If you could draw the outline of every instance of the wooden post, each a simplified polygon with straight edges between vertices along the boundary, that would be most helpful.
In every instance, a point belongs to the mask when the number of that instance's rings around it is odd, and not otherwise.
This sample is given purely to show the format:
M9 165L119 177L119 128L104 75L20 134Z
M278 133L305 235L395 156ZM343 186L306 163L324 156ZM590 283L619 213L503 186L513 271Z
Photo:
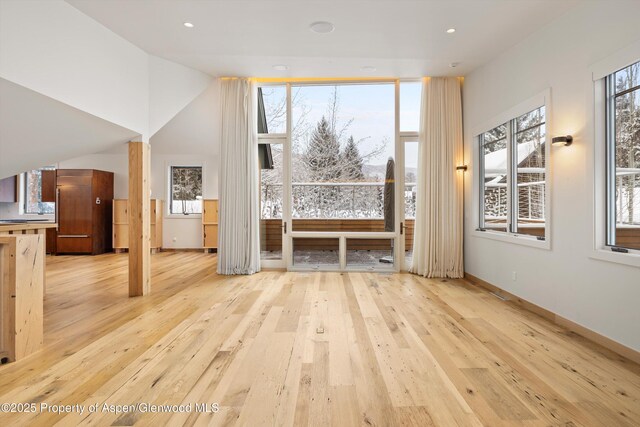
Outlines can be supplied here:
M140 142L129 142L129 214L129 296L140 296L149 294L151 289L150 276L150 147L148 143Z
M43 344L43 294L44 272L42 259L45 255L44 234L15 234L0 236L0 357L13 361L19 360L41 349Z

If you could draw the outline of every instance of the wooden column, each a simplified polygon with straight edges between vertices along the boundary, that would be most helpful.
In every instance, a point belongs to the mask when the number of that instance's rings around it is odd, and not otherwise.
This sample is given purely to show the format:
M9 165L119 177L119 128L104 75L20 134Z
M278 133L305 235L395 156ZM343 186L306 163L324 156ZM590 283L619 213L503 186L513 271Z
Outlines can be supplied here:
M150 276L150 147L148 143L140 142L129 142L129 214L129 293L130 297L150 294L151 289Z
M0 357L13 361L19 360L41 349L43 344L43 290L44 278L43 259L45 255L44 234L15 234L0 236Z

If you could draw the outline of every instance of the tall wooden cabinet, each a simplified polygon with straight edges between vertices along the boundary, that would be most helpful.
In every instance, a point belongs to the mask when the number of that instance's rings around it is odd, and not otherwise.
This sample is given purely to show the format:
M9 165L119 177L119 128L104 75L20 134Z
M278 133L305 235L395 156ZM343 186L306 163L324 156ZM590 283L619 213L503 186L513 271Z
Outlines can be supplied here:
M116 199L113 203L113 246L116 252L119 252L129 248L128 210L128 199ZM162 200L156 199L151 199L150 204L150 220L151 228L150 232L151 246L152 251L158 251L162 249L163 235L163 204Z
M218 199L204 199L203 202L202 224L203 230L203 247L205 253L209 252L209 249L218 249Z
M110 172L87 169L57 169L42 174L42 200L56 202L56 222L58 226L55 235L55 245L54 254L90 254L95 255L111 251L112 247L111 238L112 231L111 214L114 183L114 174Z

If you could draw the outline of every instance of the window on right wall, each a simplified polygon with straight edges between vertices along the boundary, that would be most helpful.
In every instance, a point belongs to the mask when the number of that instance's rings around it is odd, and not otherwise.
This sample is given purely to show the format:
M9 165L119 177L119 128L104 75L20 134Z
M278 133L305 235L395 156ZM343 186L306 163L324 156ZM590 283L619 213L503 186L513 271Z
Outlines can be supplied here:
M480 230L507 233L513 235L525 235L534 237L540 240L545 240L546 230L546 215L547 185L546 178L547 160L545 106L541 106L479 135L480 158Z
M606 175L607 179L606 191L607 209L607 244L615 250L622 251L629 249L640 250L640 61L606 77L607 123Z

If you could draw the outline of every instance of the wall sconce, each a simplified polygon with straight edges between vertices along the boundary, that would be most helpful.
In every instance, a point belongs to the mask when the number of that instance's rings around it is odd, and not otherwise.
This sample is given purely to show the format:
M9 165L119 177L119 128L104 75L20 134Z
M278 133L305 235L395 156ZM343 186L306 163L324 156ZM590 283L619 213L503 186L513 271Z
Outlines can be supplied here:
M557 146L562 145L567 146L571 145L573 141L573 137L571 135L567 135L565 136L560 136L552 138L552 144Z
M460 166L456 166L456 170L468 171L467 170L468 166L466 165L458 165Z

